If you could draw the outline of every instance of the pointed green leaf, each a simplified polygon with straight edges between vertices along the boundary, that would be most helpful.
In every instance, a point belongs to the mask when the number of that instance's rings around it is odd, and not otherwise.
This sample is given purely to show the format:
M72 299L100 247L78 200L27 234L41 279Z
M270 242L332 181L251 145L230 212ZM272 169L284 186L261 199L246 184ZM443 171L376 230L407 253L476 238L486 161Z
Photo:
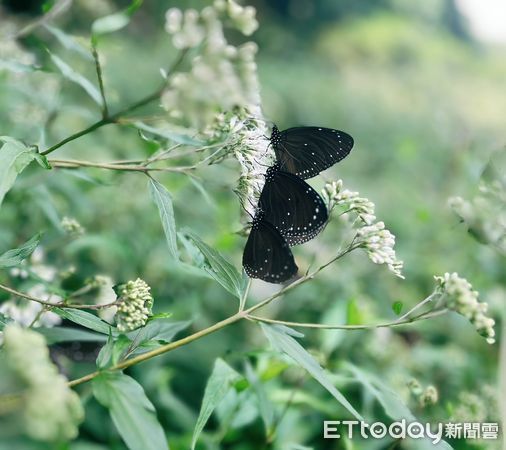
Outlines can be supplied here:
M205 390L201 408L199 414L192 438L191 450L194 450L198 439L204 427L212 413L228 392L232 384L242 377L223 360L219 358L215 362L213 370L208 380Z
M143 0L134 0L128 8L123 11L99 18L92 23L92 33L94 36L94 41L96 41L96 36L117 31L128 25L134 12L141 6Z
M154 319L149 321L145 326L138 330L131 331L127 335L131 340L135 340L140 345L145 342L152 340L161 341L165 343L171 342L175 335L189 326L190 321L183 321L175 322L169 319L159 318L161 319Z
M112 357L114 344L114 341L110 332L106 344L101 348L96 360L96 364L99 369L105 368L111 365L112 361Z
M93 58L90 49L84 45L80 43L78 38L74 37L55 27L45 24L44 28L56 38L60 43L64 47L69 50L73 51L88 60L93 62Z
M63 342L105 342L107 338L104 334L97 333L70 327L53 327L49 328L39 327L35 330L45 336L47 344L53 344Z
M64 77L77 84L83 88L87 93L98 105L102 106L102 99L99 90L95 86L95 85L82 75L76 71L60 58L52 53L49 53L52 60L56 66L60 71Z
M65 319L69 320L86 328L91 329L100 333L109 335L111 328L114 333L116 330L115 328L95 315L85 311L79 309L69 308L62 309L60 308L53 308L52 311L57 314L61 317Z
M29 147L16 139L6 136L0 136L0 142L4 142L0 150L0 206L6 193L10 190L19 174L36 158L37 152L33 147Z
M108 409L114 424L124 442L130 450L168 450L168 445L163 428L158 421L155 410L140 384L132 378L122 373L116 372L104 372L92 380L93 393L98 402Z
M28 241L18 248L9 250L4 253L0 256L0 268L12 267L20 264L24 260L32 254L39 244L40 240L40 234L37 234Z
M39 165L44 168L51 171L52 167L46 157L46 156L39 153L35 153L34 158Z
M286 354L298 364L309 372L324 388L328 390L337 401L356 418L361 421L364 420L362 417L348 401L343 394L339 392L329 379L323 369L318 363L292 336L301 337L302 335L294 330L283 326L261 324L262 329L272 345L280 351Z
M205 243L194 233L190 231L185 231L186 236L190 238L203 255L207 264L203 267L212 277L231 293L240 299L246 285L245 280L232 264L231 264L216 250L212 248Z
M265 427L266 435L269 435L273 424L274 418L274 408L271 402L268 398L263 385L249 362L247 362L245 368L245 373L251 387L257 399L258 407L261 416Z
M170 254L175 260L179 260L179 254L177 244L177 235L172 200L171 196L167 189L161 184L155 180L151 179L149 181L149 186L151 195L158 208Z

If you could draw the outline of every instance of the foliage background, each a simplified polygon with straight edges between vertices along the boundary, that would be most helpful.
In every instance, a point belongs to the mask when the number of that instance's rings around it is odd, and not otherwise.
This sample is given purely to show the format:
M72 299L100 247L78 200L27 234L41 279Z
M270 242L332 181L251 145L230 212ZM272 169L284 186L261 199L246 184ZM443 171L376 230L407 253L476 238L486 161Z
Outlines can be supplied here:
M504 148L505 63L504 48L491 48L473 40L452 1L409 2L395 1L324 1L255 2L261 27L253 37L260 47L258 63L265 114L282 128L300 124L315 124L347 130L357 143L350 157L324 174L323 179L343 178L346 186L375 201L378 215L397 238L397 252L405 262L405 281L392 277L383 266L369 264L365 255L355 253L270 307L269 316L303 322L375 323L396 318L391 305L398 300L410 307L432 291L433 275L455 270L470 280L498 319L505 306L505 257L477 241L448 206L448 197L475 195L480 174L494 151ZM212 280L190 274L170 263L159 219L142 175L80 169L80 176L61 170L44 173L31 166L8 194L0 213L0 249L12 248L44 229L45 261L54 267L76 266L75 287L90 275L107 274L117 282L141 276L152 286L156 312L171 312L175 320L192 320L190 330L199 330L233 313L237 301ZM416 416L434 422L447 421L463 401L461 395L474 394L492 419L499 420L497 383L499 344L490 346L478 336L463 317L452 315L400 328L369 331L307 331L303 342L330 370L353 405L378 420L385 419L385 412L358 383L346 384L345 362L377 375L406 400ZM322 441L322 420L339 418L343 411L324 389L295 367L285 368L255 325L241 322L180 349L131 368L127 372L141 383L155 408L173 449L188 449L204 389L215 359L221 357L242 373L248 359L261 376L270 400L279 411L293 394L290 405L278 427L274 448L386 448L387 443ZM104 38L100 44L107 93L113 110L151 92L159 79L159 69L176 56L163 29L167 7L201 6L204 2L153 2L143 4L127 28ZM206 196L183 174L169 174L157 177L172 194L178 226L189 227L240 267L244 238L237 233L242 227L239 203L233 191L239 172L237 163L229 162L200 168L197 173ZM38 141L43 123L48 123L46 142L55 142L97 119L91 103L76 86L65 81L56 95L46 95L36 72L10 82L0 73L0 132L29 142ZM93 160L129 159L150 155L153 147L131 127L109 126L61 148L53 157ZM268 449L255 400L247 397L231 422L226 420L226 408L209 423L199 448ZM77 440L61 447L79 450L125 448L106 412L91 396L91 386L83 385L79 391L85 401L86 417ZM94 369L95 344L81 344L77 364L74 347L53 345L53 357L71 379ZM69 34L85 34L105 2L76 2L57 24ZM335 252L337 228L330 226L320 237L294 252L302 269L308 267L315 254L331 256ZM406 384L412 377L439 390L438 404L423 409L409 392ZM88 232L64 247L55 224L64 216L75 217ZM93 66L63 48L57 53L93 79ZM255 281L251 293L251 302L273 292L276 287ZM47 33L38 39L27 35L22 44L41 55L40 38L56 46ZM9 448L45 448L43 444L9 439ZM10 21L26 21L30 19L6 9L2 14ZM456 440L454 448L472 448L471 444ZM490 443L477 443L473 448L492 448ZM311 184L322 186L321 178Z

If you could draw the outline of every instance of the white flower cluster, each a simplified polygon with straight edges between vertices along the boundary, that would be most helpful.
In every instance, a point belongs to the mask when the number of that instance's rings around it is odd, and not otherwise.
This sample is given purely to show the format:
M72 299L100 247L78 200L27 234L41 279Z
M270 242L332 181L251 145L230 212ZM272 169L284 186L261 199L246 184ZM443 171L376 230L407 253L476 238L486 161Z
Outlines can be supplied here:
M144 325L152 314L153 298L150 293L150 287L146 282L139 278L134 281L129 281L125 284L120 293L121 302L118 306L116 317L117 329L122 332L131 331Z
M474 326L480 335L484 336L489 344L493 344L495 340L494 320L486 315L488 304L485 302L479 302L478 297L479 293L473 289L471 284L464 278L460 277L457 273L445 273L444 276L435 276L436 283L441 295L441 298L444 302L444 306L466 317Z
M31 437L37 440L52 442L73 439L78 435L78 426L84 417L84 412L78 396L68 387L66 378L60 374L49 358L49 352L43 336L33 331L12 324L5 327L4 334L4 343L5 365L18 388L24 391L22 413L25 432Z
M68 234L72 236L79 236L84 234L85 230L81 225L76 219L65 216L65 217L62 218L61 222L61 226L64 231Z
M224 14L229 21L231 26L235 28L247 36L248 36L254 33L258 27L258 23L256 19L256 11L254 7L249 6L243 7L232 0L215 0L214 7L220 12Z
M376 220L374 203L368 199L360 196L358 192L346 189L342 190L343 184L342 180L327 182L322 191L322 197L327 204L329 211L330 211L336 207L342 207L345 213L354 211L365 224L370 225Z
M273 164L275 158L272 148L269 147L269 143L265 136L268 131L264 120L259 117L261 113L259 107L254 113L257 118L253 118L253 114L250 110L236 109L232 112L218 114L213 122L205 131L205 139L212 143L221 143L222 149L220 153L222 156L232 154L238 161L241 166L241 174L236 192L244 209L252 216L255 214L255 208L264 185L266 168Z
M362 227L358 229L355 244L359 247L366 249L369 257L375 264L387 264L390 271L400 278L405 278L402 274L403 262L397 259L394 248L395 242L395 237L390 231L386 229L383 222L376 222L375 207L374 203L368 199L360 196L358 192L343 189L343 184L342 180L337 180L325 184L322 190L322 197L330 211L339 206L343 211L340 215L346 215L352 212L356 213L362 223Z
M206 7L200 12L191 9L184 12L174 8L168 10L166 16L166 29L172 36L174 46L181 49L200 46L199 53L192 61L192 66L189 72L175 74L171 79L168 87L162 97L162 105L173 117L184 121L200 130L204 129L220 111L229 111L236 107L252 108L260 105L259 87L255 57L258 48L255 43L249 42L237 47L229 44L226 39L223 27L224 21L233 25L245 34L253 32L257 25L254 19L254 8L243 8L232 2L216 1L214 5Z
M356 241L358 246L365 249L371 261L377 264L386 264L391 272L401 278L405 278L402 274L403 262L397 259L394 248L395 242L395 236L389 230L385 229L384 223L380 221L370 225L365 225L357 230L357 234Z

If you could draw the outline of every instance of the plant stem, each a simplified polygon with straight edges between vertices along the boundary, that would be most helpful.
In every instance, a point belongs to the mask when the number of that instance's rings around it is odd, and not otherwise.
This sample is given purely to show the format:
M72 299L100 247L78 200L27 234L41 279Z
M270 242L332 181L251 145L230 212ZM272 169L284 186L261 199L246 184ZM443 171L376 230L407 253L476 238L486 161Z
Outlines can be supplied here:
M242 312L244 310L249 292L251 286L252 280L251 278L250 278L247 283L247 285L243 294L240 299L239 310L239 312Z
M433 300L433 299L436 294L436 292L434 292L426 298L420 302L416 304L416 305L403 315L396 320L400 322L404 320L415 311L422 307L426 304Z
M52 308L56 307L63 308L85 309L96 310L103 309L118 305L121 302L117 301L105 304L70 304L63 302L54 303L34 297L4 285L0 284L0 289L10 293L15 296L23 298L27 300L33 301L38 303Z
M120 118L137 109L148 104L153 101L159 98L165 89L168 83L169 77L177 68L181 63L187 53L187 49L181 51L178 57L171 66L167 73L168 74L161 87L151 94L143 98L131 105L123 109L112 115L108 115L86 128L69 136L56 144L41 152L42 155L48 155L64 145L85 135L90 133L103 126L117 122Z
M315 323L309 323L293 322L266 318L253 315L249 315L245 318L256 321L273 324L278 324L288 326L304 328L329 329L346 330L363 330L398 326L442 315L448 312L448 309L443 309L441 310L422 313L411 318L407 318L402 321L394 321L370 325L330 325Z
M92 41L91 48L92 54L95 62L95 66L99 85L100 92L102 100L103 105L102 106L102 117L105 118L109 117L108 107L106 99L103 81L102 70L100 63L98 53L95 45Z
M40 153L43 155L46 155L51 153L57 149L70 142L92 132L97 129L105 125L112 123L112 117L107 119L102 119L96 122L87 128L73 134L64 139L58 143L50 147L46 150Z
M166 172L184 172L195 169L195 166L166 167L160 168L151 168L141 165L110 163L105 163L71 160L49 160L49 163L54 167L68 168L87 167L101 168L108 170L129 171L146 173L151 171Z
M160 347L124 361L108 369L109 371L122 370L139 363L170 351L190 343L198 339L221 329L231 324L239 321L245 317L243 313L237 313L211 326L186 337L162 346ZM69 382L69 386L72 387L91 380L101 373L97 371Z

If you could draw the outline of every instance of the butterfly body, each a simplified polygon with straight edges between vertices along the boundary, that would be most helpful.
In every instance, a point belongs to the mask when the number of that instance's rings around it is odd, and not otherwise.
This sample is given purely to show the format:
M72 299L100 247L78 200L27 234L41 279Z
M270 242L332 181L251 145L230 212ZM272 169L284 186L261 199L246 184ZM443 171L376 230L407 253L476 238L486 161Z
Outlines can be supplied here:
M271 283L281 283L290 279L297 273L298 268L294 260L293 255L286 241L277 229L265 219L264 213L260 210L253 219L251 231L246 244L243 255L243 266L248 276L252 278L258 278Z
M278 230L290 246L301 244L315 237L324 227L328 219L328 214L326 206L320 195L308 184L297 176L281 170L279 164L275 164L266 171L265 178L265 184L259 199L259 207L263 212L264 218Z
M339 130L321 127L296 127L281 131L274 125L270 140L281 170L294 174L303 179L311 178L343 159L349 154L354 144L353 138L348 134Z

